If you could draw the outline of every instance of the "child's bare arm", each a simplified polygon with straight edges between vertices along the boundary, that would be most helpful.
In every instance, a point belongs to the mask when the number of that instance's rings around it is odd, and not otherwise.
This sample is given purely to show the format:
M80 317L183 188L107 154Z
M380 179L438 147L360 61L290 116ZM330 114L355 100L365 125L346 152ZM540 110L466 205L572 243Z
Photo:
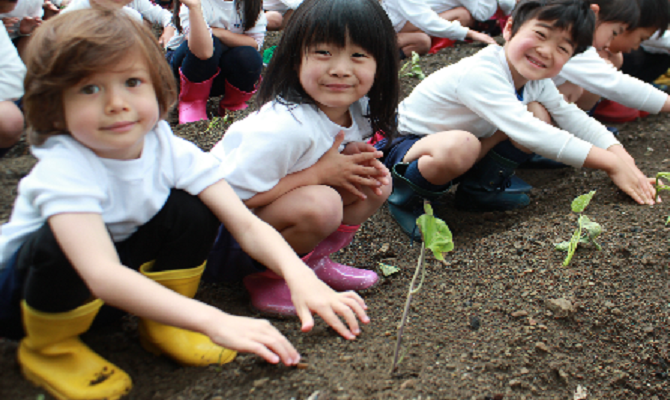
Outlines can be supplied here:
M623 159L613 152L593 146L589 152L587 157L584 163L584 167L598 169L605 171L616 185L640 204L646 204L653 205L655 194L648 179L636 168L632 169L628 162Z
M196 300L188 298L166 288L135 271L122 265L100 214L84 213L57 214L48 220L58 242L75 269L95 296L112 305L141 317L147 318L166 324L202 333L210 337L215 343L234 350L254 353L273 363L281 361L288 365L296 364L300 356L287 339L266 321L233 316Z
M257 194L244 202L247 207L252 208L264 206L271 203L286 193L296 188L311 185L326 185L345 188L361 198L365 198L364 194L357 189L354 185L366 185L370 186L377 185L378 181L374 177L380 174L379 169L365 164L381 155L374 153L364 153L347 156L342 156L337 149L344 139L343 133L339 133L331 149L327 152L312 166L304 170L285 176L271 189L265 192Z
M188 18L189 22L188 43L189 49L197 58L205 60L213 56L214 48L212 37L204 18L201 6L200 0L178 0L188 8Z
M312 312L316 312L341 335L347 339L354 339L360 332L357 317L364 323L368 323L369 319L364 311L366 307L364 301L354 292L337 293L316 277L313 271L302 262L281 235L269 225L252 214L236 195L232 189L225 181L221 180L202 191L199 196L202 200L226 226L245 252L285 279L291 292L292 299L302 323L302 331L309 331L313 325ZM349 328L343 324L338 315L345 320Z

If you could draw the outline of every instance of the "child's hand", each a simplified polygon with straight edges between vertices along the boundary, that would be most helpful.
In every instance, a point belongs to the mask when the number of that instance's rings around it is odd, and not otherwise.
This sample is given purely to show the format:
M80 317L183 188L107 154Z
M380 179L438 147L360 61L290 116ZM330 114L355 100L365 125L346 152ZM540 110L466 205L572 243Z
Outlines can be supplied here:
M31 34L42 22L41 18L37 17L24 17L21 21L19 27L19 33L24 35Z
M49 0L45 0L42 7L44 11L43 19L46 20L56 15L60 12L59 8L50 1Z
M226 318L222 321L217 321L214 328L207 332L212 341L221 346L241 352L255 353L270 363L277 364L280 360L287 366L298 364L300 355L287 339L273 326L266 320L243 317L222 313Z
M639 204L654 205L655 189L653 185L653 181L648 178L636 167L632 168L628 163L617 156L617 164L612 170L607 172L614 183L622 190L630 196Z
M497 44L497 42L490 36L486 34L472 30L469 30L467 34L466 33L466 38L476 41L485 42L483 43L492 44Z
M305 274L301 273L295 277L284 276L291 293L292 300L302 324L301 330L306 333L313 328L314 324L312 313L316 313L323 318L325 322L346 339L352 340L361 333L357 318L366 325L370 321L365 311L368 307L359 295L351 291L339 293L333 290L313 274ZM341 321L338 315L344 319L349 328Z
M355 153L359 146L350 147L352 153L348 155L339 152L338 148L344 139L344 135L341 131L336 137L334 142L330 149L322 156L314 166L319 172L319 183L335 187L341 187L349 191L361 199L365 199L367 196L358 189L359 186L368 186L376 188L384 184L388 184L388 171L379 167L382 164L376 159L383 155L383 153L374 149L371 152L367 147L363 147L365 151Z
M167 47L167 45L170 40L174 35L176 30L176 28L170 25L165 27L164 28L162 35L160 36L158 40L159 44L163 47Z
M19 18L17 17L5 17L7 18L2 18L2 21L5 27L5 28L9 30L12 27L17 23L19 22Z

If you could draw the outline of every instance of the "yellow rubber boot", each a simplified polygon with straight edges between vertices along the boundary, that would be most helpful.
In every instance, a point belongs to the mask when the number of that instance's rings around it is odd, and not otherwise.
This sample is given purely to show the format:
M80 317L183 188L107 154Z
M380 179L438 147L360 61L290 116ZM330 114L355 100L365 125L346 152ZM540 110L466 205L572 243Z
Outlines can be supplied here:
M79 339L79 335L88 330L103 303L99 298L71 311L62 313L45 313L33 309L23 300L22 305L23 321L27 336L21 341L18 352L18 359L23 375L35 384L47 390L51 395L60 400L81 400L104 399L112 400L119 399L130 391L132 384L130 377L122 370L94 352Z
M215 344L205 335L195 332L159 323L142 317L139 324L141 345L147 350L157 355L165 354L182 365L191 366L205 366L213 364L224 364L232 361L238 353ZM190 298L194 297L199 285L205 267L205 263L196 268L155 272L150 272L154 262L152 261L142 265L139 270L143 275L170 289Z

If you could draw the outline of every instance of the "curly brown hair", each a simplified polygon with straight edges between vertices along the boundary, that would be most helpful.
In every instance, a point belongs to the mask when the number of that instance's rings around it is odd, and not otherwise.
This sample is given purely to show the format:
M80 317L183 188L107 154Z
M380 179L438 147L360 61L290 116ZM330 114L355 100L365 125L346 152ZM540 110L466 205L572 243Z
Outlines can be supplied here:
M164 119L176 101L177 95L176 83L170 67L165 59L161 48L152 32L140 22L133 20L124 10L100 9L84 9L63 14L48 20L36 30L28 46L26 59L27 73L24 83L25 89L23 100L25 115L28 128L28 141L34 145L40 145L50 136L60 134L68 134L63 103L63 92L95 73L108 70L116 65L133 52L145 57L146 62L158 102L160 118Z

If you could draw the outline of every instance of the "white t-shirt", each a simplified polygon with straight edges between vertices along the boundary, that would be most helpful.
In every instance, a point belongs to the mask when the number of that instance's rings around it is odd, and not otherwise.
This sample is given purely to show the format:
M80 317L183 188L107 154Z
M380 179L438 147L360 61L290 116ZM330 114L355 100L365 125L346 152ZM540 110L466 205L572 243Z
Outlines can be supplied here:
M490 45L474 55L435 72L422 81L399 106L399 130L401 134L427 135L443 131L456 130L468 131L479 138L490 137L498 129L523 146L543 156L577 167L582 165L593 145L604 149L619 143L607 129L574 105L566 103L550 79L527 82L523 89L523 101L518 100L512 78L503 48L496 45ZM526 105L533 101L541 102L562 130L536 119L527 109Z
M452 9L464 6L476 21L485 21L491 18L496 12L498 8L498 2L495 0L424 0L432 10L439 14Z
M61 10L61 13L65 13L77 10L86 9L90 9L91 7L90 0L72 0L65 9ZM143 18L142 14L138 11L128 6L123 6L123 11L136 20L142 22Z
M432 10L429 4L423 0L382 0L382 6L386 12L396 32L399 32L408 21L424 32L431 36L447 38L454 40L463 40L466 36L469 28L463 26L457 21L450 21L440 18L438 14Z
M267 11L278 11L283 14L289 10L293 10L297 9L300 4L301 4L303 0L263 0L263 9Z
M49 217L63 213L80 212L97 213L101 215L114 242L124 241L161 210L173 188L182 189L194 195L222 179L219 161L211 155L203 152L192 143L175 136L166 121L160 121L155 129L146 134L142 153L139 159L127 160L105 159L97 156L89 149L67 134L50 137L42 146L33 146L32 151L38 162L28 176L21 180L10 220L0 230L0 270L4 269L7 260L17 251L28 235L42 227Z
M262 48L266 32L267 20L264 13L261 11L255 24L250 30L244 31L245 21L242 4L238 13L237 8L237 1L211 0L201 0L201 7L206 24L210 28L223 28L234 33L245 34L255 39L258 44L258 49ZM182 30L182 34L175 34L172 39L168 42L167 48L171 49L175 49L185 41L190 29L189 16L188 8L182 4L179 14Z
M571 58L564 66L558 76L553 79L555 84L559 86L568 81L573 83L593 93L610 100L618 102L626 106L656 114L660 111L668 98L667 94L644 82L620 71L600 57L593 46L586 51Z
M21 20L25 17L43 17L43 0L19 0L15 8L9 13L0 14L0 19L18 17L19 21L6 29L11 39L13 39L19 36L19 27Z
M666 30L663 34L659 36L659 31L655 32L651 37L651 38L641 43L641 45L644 50L653 53L659 53L670 54L670 31Z
M265 104L258 112L251 114L243 120L234 123L210 152L222 161L221 167L226 180L242 200L246 200L257 194L270 190L284 177L312 166L331 148L338 132L343 131L345 136L341 151L346 143L363 140L372 135L372 128L368 119L363 116L367 109L367 99L362 99L349 107L352 118L351 126L343 127L332 122L323 112L313 105L284 105L276 101Z
M26 74L26 68L19 55L16 49L3 26L0 29L0 54L3 54L0 58L0 101L15 100L23 96L24 92L23 82Z

